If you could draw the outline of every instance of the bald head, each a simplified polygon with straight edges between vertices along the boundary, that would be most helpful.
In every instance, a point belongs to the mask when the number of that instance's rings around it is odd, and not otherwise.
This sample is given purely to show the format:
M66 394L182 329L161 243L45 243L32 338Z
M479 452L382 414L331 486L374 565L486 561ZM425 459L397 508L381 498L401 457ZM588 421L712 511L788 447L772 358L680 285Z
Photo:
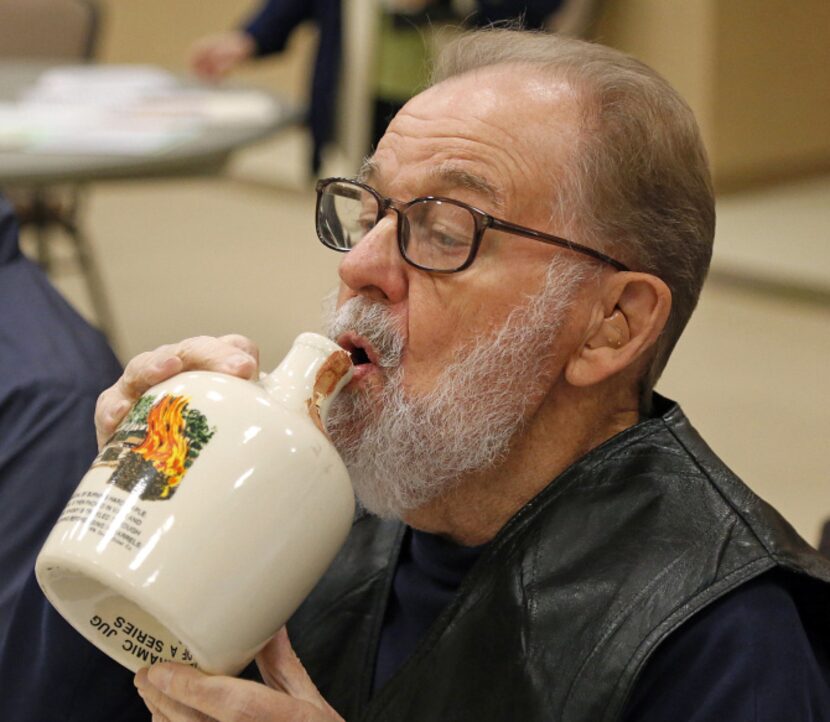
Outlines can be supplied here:
M663 78L639 61L610 48L548 34L496 29L467 33L446 48L435 69L434 84L489 69L513 70L514 78L531 77L537 85L550 87L551 108L561 97L556 90L567 87L578 108L567 167L554 178L540 177L540 182L548 182L551 212L577 241L607 251L632 267L661 277L672 291L672 312L643 381L643 397L647 398L696 304L710 263L714 229L714 197L705 153L691 109ZM531 134L542 143L559 141L534 127ZM513 126L516 136L525 132L518 122ZM512 112L506 100L505 113Z

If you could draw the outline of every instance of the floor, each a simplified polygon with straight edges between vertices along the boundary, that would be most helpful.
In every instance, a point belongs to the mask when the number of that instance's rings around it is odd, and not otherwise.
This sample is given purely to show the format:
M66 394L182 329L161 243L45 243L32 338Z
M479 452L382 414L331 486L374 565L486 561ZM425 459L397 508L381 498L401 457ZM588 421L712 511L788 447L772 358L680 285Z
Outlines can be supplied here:
M714 268L698 309L658 389L682 402L689 416L717 452L764 498L773 503L810 542L816 543L822 522L830 516L830 472L826 457L830 419L830 177L719 199L719 223ZM302 173L303 140L290 137L243 153L225 177L185 181L111 183L91 188L85 213L86 225L95 245L118 326L117 349L122 360L163 343L198 334L244 333L260 342L264 369L276 364L298 331L317 329L321 296L334 285L338 257L317 244L312 227L313 194ZM91 315L84 287L68 259L55 283L84 314Z

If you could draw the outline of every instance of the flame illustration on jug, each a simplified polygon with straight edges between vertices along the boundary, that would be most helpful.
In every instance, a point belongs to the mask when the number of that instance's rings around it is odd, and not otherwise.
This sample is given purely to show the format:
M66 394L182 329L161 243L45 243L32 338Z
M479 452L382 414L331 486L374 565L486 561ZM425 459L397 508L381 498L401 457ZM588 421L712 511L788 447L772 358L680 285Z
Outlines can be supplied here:
M142 500L165 500L172 497L187 471L215 432L215 428L209 428L205 415L189 406L189 397L165 394L158 398L146 395L136 404L113 436L102 449L93 466L115 466L114 471L107 482L130 492L139 493Z
M184 433L186 424L183 415L189 399L182 396L165 396L149 410L147 421L147 433L143 442L130 451L153 465L156 470L166 477L166 484L159 498L168 498L171 492L180 482L184 473L189 447L188 441Z

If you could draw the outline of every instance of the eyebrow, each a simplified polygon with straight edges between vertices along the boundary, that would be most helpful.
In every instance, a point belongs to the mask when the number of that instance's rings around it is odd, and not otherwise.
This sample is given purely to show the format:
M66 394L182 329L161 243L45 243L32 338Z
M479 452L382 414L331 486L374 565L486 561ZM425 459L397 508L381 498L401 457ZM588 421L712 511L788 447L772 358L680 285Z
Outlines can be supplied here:
M377 162L372 157L366 156L363 161L357 175L357 180L367 183L378 175L379 169Z
M483 177L449 163L444 163L431 170L430 175L437 181L447 186L466 189L484 196L500 209L504 209L504 200L503 195L499 190Z
M450 162L446 162L430 170L429 175L434 181L445 186L461 188L483 195L496 205L500 210L504 210L504 198L501 192L483 177L454 165ZM358 180L367 183L380 175L380 169L378 163L371 157L366 157L363 162L357 176Z

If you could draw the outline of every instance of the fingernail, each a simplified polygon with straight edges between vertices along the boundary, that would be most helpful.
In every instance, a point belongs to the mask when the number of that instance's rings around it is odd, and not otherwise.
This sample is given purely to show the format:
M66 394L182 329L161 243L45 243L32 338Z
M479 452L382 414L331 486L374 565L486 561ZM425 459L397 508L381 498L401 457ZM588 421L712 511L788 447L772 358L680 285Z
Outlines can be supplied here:
M253 363L253 359L248 355L242 354L238 354L231 357L228 362L230 366L239 369L247 366Z
M153 370L157 373L161 373L169 369L174 361L178 360L178 356L169 356L165 358L156 362L153 366Z
M171 670L162 666L153 666L148 670L147 677L151 684L163 692L167 691L172 674Z
M108 416L110 426L115 427L121 420L130 407L130 403L126 401L122 401L117 404L109 411Z
M139 690L139 694L141 694L141 689L145 687L148 683L147 678L147 668L141 668L136 674L134 678L134 684Z

